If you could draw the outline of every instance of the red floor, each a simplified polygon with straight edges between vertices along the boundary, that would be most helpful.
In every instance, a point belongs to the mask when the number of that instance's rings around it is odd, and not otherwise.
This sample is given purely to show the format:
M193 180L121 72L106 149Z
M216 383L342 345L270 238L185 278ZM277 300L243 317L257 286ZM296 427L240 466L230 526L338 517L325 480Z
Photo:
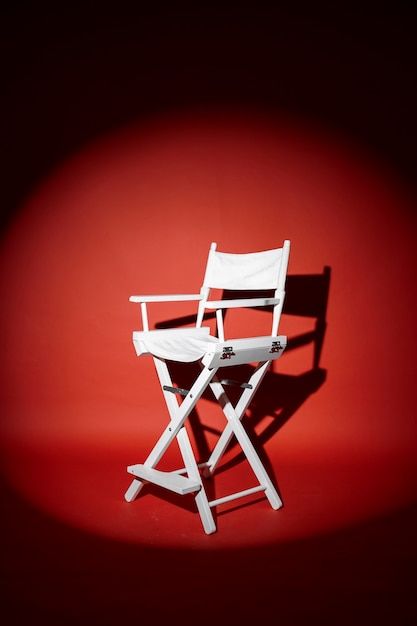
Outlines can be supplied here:
M151 544L143 545L107 538L78 529L42 512L5 487L2 491L2 562L7 574L3 584L6 590L2 608L7 624L66 625L82 624L115 625L128 621L181 624L245 624L277 622L287 625L322 624L391 624L412 625L416 613L414 567L416 552L415 532L417 517L415 506L341 530L295 541L250 547L209 549L202 544L213 540L199 536L199 548L161 548ZM122 516L128 535L144 521L149 524L151 507L131 507L117 516L117 504L115 525L120 533ZM152 537L157 538L159 530L173 521L165 511L158 500L158 513L153 520ZM197 517L187 512L184 530L194 539L198 525ZM273 515L262 505L255 505L253 510L260 528L265 527L265 518ZM106 502L110 493L104 483L93 480ZM226 514L219 522L222 534L228 531ZM238 511L229 518L243 520ZM194 528L186 522L188 516L192 517ZM107 515L103 504L101 514Z
M258 494L218 507L218 532L209 538L204 534L192 495L183 497L149 486L134 503L125 503L123 495L130 481L126 465L144 461L149 448L129 442L110 445L70 445L57 442L53 445L9 444L3 455L12 486L30 503L61 522L97 536L141 546L186 550L192 549L213 551L229 549L246 549L272 546L343 530L388 514L409 504L416 485L415 461L396 455L346 451L298 452L281 444L277 433L275 442L270 442L265 446L267 465L279 488L284 504L281 510L273 512L266 499ZM256 485L256 479L236 448L231 449L214 478L206 483L207 492L212 499ZM180 461L163 464L159 467L170 469L180 466Z

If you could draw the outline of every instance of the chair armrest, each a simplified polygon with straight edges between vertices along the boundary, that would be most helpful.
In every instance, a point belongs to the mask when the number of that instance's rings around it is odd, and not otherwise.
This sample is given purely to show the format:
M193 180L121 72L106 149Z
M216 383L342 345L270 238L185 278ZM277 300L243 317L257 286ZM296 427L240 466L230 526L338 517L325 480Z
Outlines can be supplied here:
M270 306L274 305L279 304L280 300L279 298L251 298L249 299L221 300L217 301L207 301L205 304L205 308L212 309L220 309L244 307L251 307Z
M202 296L199 294L174 294L172 295L134 295L130 296L129 301L135 303L163 302L180 301L198 301L202 299Z

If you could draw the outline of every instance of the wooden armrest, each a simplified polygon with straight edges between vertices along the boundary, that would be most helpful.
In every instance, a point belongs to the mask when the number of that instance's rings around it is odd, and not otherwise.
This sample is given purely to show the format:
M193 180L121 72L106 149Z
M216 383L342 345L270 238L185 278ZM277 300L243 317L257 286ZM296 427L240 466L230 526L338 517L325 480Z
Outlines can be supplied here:
M130 296L129 301L136 303L163 302L178 301L198 301L202 299L202 296L199 294L173 294L171 295L134 295Z
M224 309L228 308L249 307L271 306L274 305L279 304L280 300L279 298L253 298L249 299L222 300L216 301L206 301L205 307L209 309Z

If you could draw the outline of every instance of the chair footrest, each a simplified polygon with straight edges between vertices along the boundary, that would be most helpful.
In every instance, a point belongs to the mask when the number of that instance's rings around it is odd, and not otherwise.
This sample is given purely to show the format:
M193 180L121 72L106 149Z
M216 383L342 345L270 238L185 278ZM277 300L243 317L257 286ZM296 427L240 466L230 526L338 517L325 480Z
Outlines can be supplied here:
M136 465L128 466L127 471L136 477L148 482L151 482L157 485L168 489L181 495L197 491L201 488L200 482L180 475L172 472L166 472L150 468L142 464L138 464Z
M260 491L265 491L266 487L263 485L259 485L252 488L247 489L243 491L237 492L209 502L209 507L214 507L242 497L245 497L251 495Z

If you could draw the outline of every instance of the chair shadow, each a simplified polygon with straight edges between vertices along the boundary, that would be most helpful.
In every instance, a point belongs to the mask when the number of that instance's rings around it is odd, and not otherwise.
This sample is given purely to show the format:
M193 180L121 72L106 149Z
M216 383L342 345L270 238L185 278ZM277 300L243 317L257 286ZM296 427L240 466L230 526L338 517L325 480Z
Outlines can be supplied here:
M273 482L277 486L274 468L265 450L265 445L292 417L310 396L319 390L326 380L327 371L320 368L314 368L299 375L290 375L268 372L262 382L261 389L249 407L244 418L245 428L261 460ZM230 469L240 463L245 461L246 457L238 446L234 437L227 448L229 458L220 464L215 473L219 474ZM240 451L230 458L230 454L235 447ZM249 377L254 369L248 366L246 374ZM269 418L269 423L262 429L261 424Z
M258 392L249 406L243 419L245 428L268 474L279 492L274 467L265 449L265 445L296 413L312 394L318 391L326 381L327 371L321 368L313 368L299 375L282 374L269 371L265 376ZM188 422L194 439L199 462L205 462L209 457L212 450L207 437L208 433L220 436L222 431L203 422L196 408L190 416ZM216 469L213 478L247 460L233 436L228 446L224 457ZM192 382L200 370L192 367L182 368L182 364L172 363L170 370L175 381L182 387ZM251 364L225 368L228 377L244 381L248 380L255 368ZM230 387L226 391L234 407L241 392L240 388ZM206 480L204 484L209 499L215 499L215 480ZM202 396L207 400L216 401L209 388ZM263 427L263 422L268 420L267 425Z
M331 274L331 267L325 266L322 273L305 275L288 275L286 285L286 298L282 314L314 319L314 329L288 338L286 352L298 349L304 346L312 345L312 357L311 368L301 374L295 375L277 373L269 370L262 381L261 386L247 410L244 419L245 428L274 484L277 485L273 466L265 450L265 445L296 413L312 394L318 391L326 381L327 371L319 366L327 327L326 315L328 303ZM211 451L207 438L207 433L221 435L219 430L203 423L197 410L193 410L188 420L194 439L199 459L203 462L209 458ZM198 363L189 363L167 362L174 384L187 389L193 383L200 370ZM227 449L227 460L220 463L214 475L219 474L247 460L241 449L233 456L233 449L239 446L233 437ZM253 373L255 366L249 364L219 369L219 380L224 372L224 377L246 382ZM224 290L223 299L254 297L255 292L257 297L271 297L274 293L270 290L264 292ZM178 327L195 322L195 315L161 321L156 324L156 328ZM240 387L227 386L226 393L235 407L241 392ZM209 499L215 498L215 480L205 480L205 486ZM195 511L193 497L186 501L182 503L185 509ZM207 389L202 397L211 401L215 400L211 390ZM175 494L163 493L166 500L178 503ZM271 312L272 306L255 309L260 313ZM205 316L206 320L215 317L215 313L210 312ZM266 427L262 428L261 424L266 419L270 420ZM227 513L237 507L227 509Z

